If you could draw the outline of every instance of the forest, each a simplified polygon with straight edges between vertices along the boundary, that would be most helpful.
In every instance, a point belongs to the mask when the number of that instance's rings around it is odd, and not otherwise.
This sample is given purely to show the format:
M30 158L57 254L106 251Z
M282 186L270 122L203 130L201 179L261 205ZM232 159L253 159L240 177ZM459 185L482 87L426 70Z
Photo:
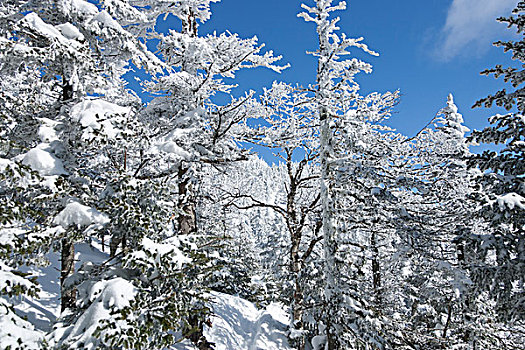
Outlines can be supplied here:
M499 106L507 112L491 116L481 130L469 130L452 94L443 97L442 109L414 136L400 133L388 122L403 96L400 90L361 93L359 78L373 69L363 57L379 55L360 38L345 34L337 15L348 9L345 0L305 0L297 3L297 16L305 21L318 46L307 52L317 63L309 84L276 81L261 91L239 91L238 72L262 69L280 73L292 66L255 37L246 38L231 31L202 33L199 28L210 19L220 0L0 0L0 349L344 350L523 349L525 342L525 44L525 1L520 0L508 15L495 19L514 33L513 39L494 42L503 54L511 55L515 66L495 65L480 73L505 82L506 89L486 92L474 105L475 110ZM272 163L253 150L264 150L279 160Z

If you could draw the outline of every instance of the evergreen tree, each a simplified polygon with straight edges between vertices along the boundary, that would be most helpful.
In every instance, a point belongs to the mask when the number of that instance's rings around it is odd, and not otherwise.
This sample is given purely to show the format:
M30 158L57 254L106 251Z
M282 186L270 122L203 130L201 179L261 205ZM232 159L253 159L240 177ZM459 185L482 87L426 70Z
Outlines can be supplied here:
M121 77L130 58L148 57L144 47L114 19L105 11L86 1L14 1L9 3L9 11L2 19L4 39L2 69L8 76L13 72L24 71L34 72L32 79L50 84L50 89L44 91L50 95L40 100L48 105L39 106L40 116L25 116L26 120L17 117L17 127L11 135L16 138L22 136L29 151L24 156L24 162L45 176L60 176L53 201L54 211L50 213L47 225L53 225L52 218L71 201L96 201L96 177L91 169L95 148L83 147L85 142L91 141L91 134L100 132L106 136L112 132L112 121L103 121L105 112L96 120L88 120L83 114L75 114L75 103L87 93L103 95L109 98L125 95L123 101L130 99L122 91ZM62 283L73 271L74 242L81 237L65 231L60 234L62 255ZM63 290L62 309L74 306L74 291Z
M470 155L465 135L468 130L463 124L463 118L453 100L453 96L449 95L446 106L436 116L416 137L410 140L407 154L412 162L408 168L408 172L398 179L400 190L398 198L403 211L398 230L398 236L400 240L397 263L402 266L402 274L392 276L392 283L399 288L390 298L399 298L392 306L391 315L400 314L405 318L392 318L392 326L400 330L401 337L392 339L400 346L409 345L429 348L440 348L444 346L464 346L464 337L470 326L464 316L470 295L470 282L468 274L463 265L464 253L458 241L458 237L470 234L477 225L481 229L481 223L475 220L472 215L475 205L471 197L471 183L474 172L467 170L467 159Z
M469 164L480 169L483 173L478 176L477 200L481 206L476 213L490 223L490 229L487 234L474 235L465 240L465 249L469 252L467 264L480 298L487 298L495 303L496 320L491 322L491 328L495 329L499 327L513 335L506 341L490 336L476 340L482 346L497 346L517 344L524 339L514 330L523 326L524 314L523 299L524 293L523 280L525 253L525 185L523 177L525 162L525 121L523 116L525 112L522 81L523 68L497 66L481 73L487 75L494 74L495 78L503 77L505 82L510 82L514 90L503 89L477 102L473 107L490 107L494 105L505 108L509 113L503 115L497 114L488 119L491 125L480 131L474 131L470 137L472 141L479 143L501 145L499 150L487 150L471 158ZM499 41L494 44L512 53L512 58L522 64L525 60L525 52L523 47L525 2L520 1L513 11L513 16L497 19L515 29L521 40Z

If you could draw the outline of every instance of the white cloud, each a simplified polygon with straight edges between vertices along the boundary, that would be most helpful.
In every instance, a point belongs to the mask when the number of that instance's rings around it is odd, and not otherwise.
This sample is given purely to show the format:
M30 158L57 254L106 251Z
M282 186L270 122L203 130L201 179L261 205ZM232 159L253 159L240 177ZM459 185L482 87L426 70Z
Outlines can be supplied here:
M446 22L442 30L443 38L439 46L437 53L439 59L445 60L449 60L460 54L475 50L479 53L485 52L490 46L492 42L500 38L506 29L506 25L496 22L496 18L502 16L508 16L515 7L519 0L453 0L448 12Z

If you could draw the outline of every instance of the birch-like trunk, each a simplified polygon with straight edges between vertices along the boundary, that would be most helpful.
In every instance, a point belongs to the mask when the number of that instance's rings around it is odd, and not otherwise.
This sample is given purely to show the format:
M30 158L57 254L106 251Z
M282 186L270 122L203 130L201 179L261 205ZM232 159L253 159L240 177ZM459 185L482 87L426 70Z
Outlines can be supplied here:
M326 322L327 350L333 350L337 348L336 335L334 329L334 320L333 314L337 309L337 293L336 274L337 270L335 257L337 249L336 238L336 229L334 225L333 196L330 167L330 157L331 159L333 137L329 124L329 117L327 109L321 105L320 110L321 131L320 136L320 159L322 171L321 178L321 195L322 217L324 248L325 264L325 272Z
M289 179L289 192L287 196L287 224L291 239L290 258L291 270L294 280L294 285L292 309L292 322L295 329L301 331L303 328L303 323L304 297L300 277L302 266L302 261L300 253L300 246L302 238L302 228L299 223L296 210L297 182L292 169L292 152L288 152L287 164ZM296 345L297 350L304 350L305 344L305 339L299 338Z
M327 105L330 82L329 69L327 69L331 59L330 47L327 27L318 26L319 46L319 53L317 73L316 79L318 87L317 96L320 125L320 137L319 144L320 148L321 180L320 186L322 213L322 225L324 246L325 268L325 287L326 317L325 321L327 341L326 350L335 350L337 347L336 333L334 327L334 313L337 309L337 296L336 273L337 269L335 257L337 249L336 238L336 228L334 224L334 219L333 192L331 178L330 162L332 157L333 143L333 133L330 127L331 117L329 109ZM319 12L318 20L322 20L321 14L325 12L320 2L317 2L317 8Z
M184 235L188 235L197 232L196 211L196 205L194 196L192 192L192 188L191 179L188 173L190 168L181 167L178 174L178 208L181 212L177 218L177 226L179 234Z

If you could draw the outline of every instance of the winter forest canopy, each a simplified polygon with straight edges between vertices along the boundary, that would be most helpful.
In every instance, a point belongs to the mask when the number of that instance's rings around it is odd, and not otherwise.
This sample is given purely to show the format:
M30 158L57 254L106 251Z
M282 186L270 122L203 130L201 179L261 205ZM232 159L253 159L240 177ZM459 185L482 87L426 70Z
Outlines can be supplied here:
M472 111L497 106L506 112L491 116L482 130L469 130L452 95L444 96L441 110L415 135L403 135L389 124L404 91L361 92L359 80L373 69L364 57L378 56L365 39L346 34L337 17L348 5L342 0L307 0L297 3L297 16L307 23L318 47L305 49L317 65L308 83L276 81L259 92L238 90L237 73L260 68L280 73L289 68L276 47L268 48L255 37L244 37L231 31L202 33L199 28L209 20L219 0L0 0L0 349L296 349L303 350L368 349L523 349L525 338L525 98L523 83L525 56L525 0L498 20L514 33L513 39L493 44L512 57L512 67L500 64L481 72L505 82L505 89L480 96ZM274 154L279 161L269 165L251 147Z

